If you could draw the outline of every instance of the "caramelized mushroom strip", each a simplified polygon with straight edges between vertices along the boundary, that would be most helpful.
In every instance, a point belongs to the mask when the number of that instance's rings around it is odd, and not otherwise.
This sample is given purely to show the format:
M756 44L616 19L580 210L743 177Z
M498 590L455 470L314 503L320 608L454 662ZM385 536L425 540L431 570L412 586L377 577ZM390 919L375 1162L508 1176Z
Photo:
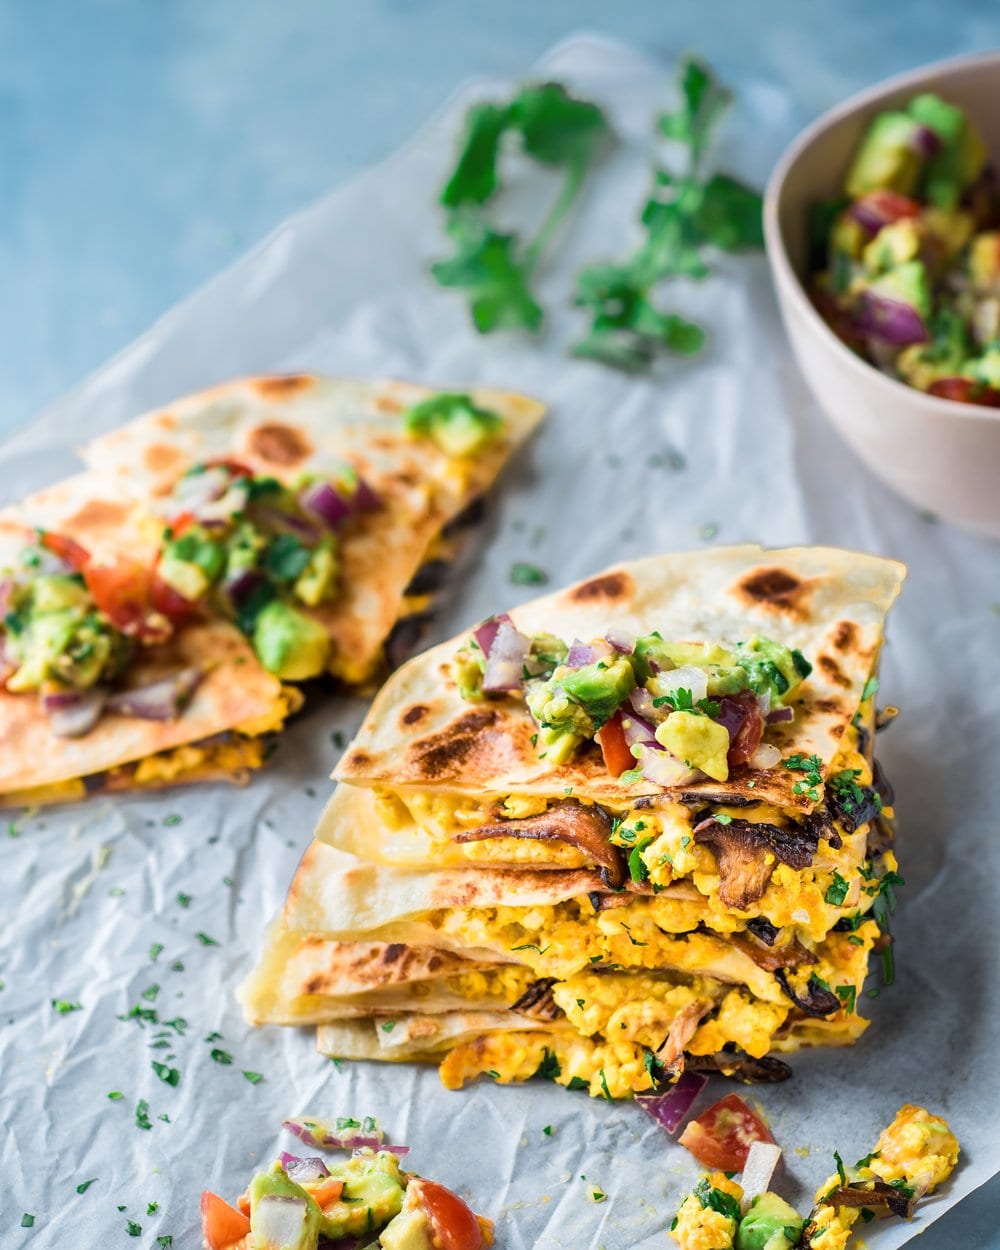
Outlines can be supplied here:
M800 869L810 866L818 844L817 834L799 825L784 829L771 824L735 819L723 824L713 816L699 823L694 829L695 840L710 847L717 860L720 876L719 899L725 906L744 911L763 896L778 860L792 867Z
M754 937L748 934L733 933L729 939L732 944L754 961L757 966L767 971L818 963L818 957L804 946L795 938L780 945L766 946Z
M755 1058L741 1053L731 1053L722 1051L712 1055L685 1056L685 1070L693 1072L716 1073L741 1081L746 1084L775 1083L789 1079L792 1075L792 1070L785 1062L772 1057Z
M596 805L586 806L574 800L565 800L552 805L544 812L534 816L488 824L456 836L453 841L462 843L506 837L565 842L582 850L599 869L603 881L612 889L619 889L624 879L624 865L618 851L609 841L611 821L604 811Z
M510 1008L511 1011L529 1018L550 1021L561 1018L564 1014L562 1010L556 1003L552 994L555 978L542 978L532 983Z
M714 1003L709 999L696 999L681 1009L675 1017L664 1040L656 1050L657 1061L668 1069L673 1068L681 1057L685 1048L697 1031L702 1019L712 1010Z
M774 973L776 979L787 996L797 1007L807 1015L818 1018L826 1017L841 1009L842 1004L835 994L810 980L804 991L797 992L790 983L787 975L783 969L777 969Z

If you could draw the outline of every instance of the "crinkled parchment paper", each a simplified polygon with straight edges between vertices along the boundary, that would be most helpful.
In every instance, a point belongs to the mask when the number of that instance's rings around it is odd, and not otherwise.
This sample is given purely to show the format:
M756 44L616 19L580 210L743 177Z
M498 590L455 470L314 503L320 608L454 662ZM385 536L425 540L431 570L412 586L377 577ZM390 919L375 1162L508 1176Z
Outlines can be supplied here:
M708 351L648 379L628 380L563 353L580 322L564 304L577 265L625 250L647 182L652 117L663 101L669 71L609 42L581 37L555 50L541 68L607 105L619 136L543 283L551 321L541 342L475 336L459 299L431 285L423 268L443 247L434 199L467 103L511 84L469 87L401 152L282 226L266 242L175 311L1 450L2 492L7 499L75 468L72 444L184 392L240 373L295 369L406 376L439 384L492 383L533 392L551 405L549 425L506 477L470 568L437 623L439 638L532 593L509 583L510 564L524 560L546 569L553 587L621 558L718 542L830 543L892 555L910 563L910 578L890 622L881 696L904 709L880 749L898 793L904 887L896 920L898 984L863 1004L874 1023L857 1048L796 1056L793 1082L753 1091L785 1149L786 1175L798 1200L830 1171L832 1149L859 1158L904 1099L920 1101L950 1117L965 1147L962 1169L913 1225L864 1230L869 1246L896 1247L990 1176L1000 1157L998 1142L996 883L1000 875L997 803L1000 549L924 517L886 493L837 440L805 390L780 328L763 257L722 258L709 281L676 290L679 307L712 327ZM378 1115L395 1141L413 1144L412 1165L460 1190L496 1219L503 1247L662 1247L678 1198L696 1176L695 1164L633 1105L607 1105L544 1084L446 1093L432 1070L332 1063L317 1056L311 1032L247 1030L233 1001L326 797L339 733L350 735L363 706L349 702L312 710L289 732L268 772L243 791L220 785L53 810L0 829L0 1040L4 1245L59 1246L198 1245L198 1191L208 1186L232 1198L280 1142L280 1120L289 1113ZM803 121L775 84L743 83L719 163L761 184L780 148ZM135 1005L155 1011L161 1024L124 1019ZM153 1073L154 1060L180 1072L174 1087ZM137 1101L147 1101L150 1129L136 1126ZM582 1176L609 1195L594 1205ZM51 999L82 1004L60 1015ZM21 1212L35 1214L34 1228L20 1230Z

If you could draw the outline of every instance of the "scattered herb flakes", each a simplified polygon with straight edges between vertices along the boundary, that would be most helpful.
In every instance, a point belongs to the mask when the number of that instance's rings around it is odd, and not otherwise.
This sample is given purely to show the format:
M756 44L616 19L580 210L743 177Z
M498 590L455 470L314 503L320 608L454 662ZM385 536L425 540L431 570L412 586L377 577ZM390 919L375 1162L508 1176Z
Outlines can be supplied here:
M163 945L159 943L152 943L149 949L149 958L151 962L155 962L164 949Z
M866 701L874 695L879 690L879 682L878 678L873 676L867 680L862 692L861 699L862 702Z
M831 884L824 893L824 901L832 906L839 906L843 904L849 890L849 882L835 869L832 874Z
M166 1113L162 1113L156 1118L160 1121L166 1123L171 1123L170 1117Z
M151 1002L155 1000L159 992L160 988L159 984L153 982L146 990L142 991L141 996L144 999Z
M160 1080L169 1085L175 1087L179 1084L180 1078L180 1073L178 1069L171 1067L166 1064L155 1061L151 1061L151 1066L154 1073L158 1076Z
M265 1079L262 1073L252 1071L245 1070L241 1071L243 1076L250 1084L255 1085L260 1083Z
M546 585L549 579L547 573L535 566L524 562L516 562L510 567L509 580L513 585L528 586Z
M182 816L176 813L172 813L163 818L163 825L167 827L171 827L179 825L182 821Z
M21 1220L21 1228L32 1228L35 1223L35 1214L23 1213Z
M172 1019L162 1021L162 1025L166 1028L173 1029L178 1036L183 1036L188 1025L187 1019L181 1017L177 1017Z
M202 931L197 931L194 936L204 947L215 946L219 946L220 943Z
M157 1237L156 1242L157 1250L171 1250L173 1243L172 1235L161 1235Z
M589 1083L582 1078L574 1075L570 1079L566 1088L569 1090L589 1090Z
M332 745L339 750L343 750L346 744L345 736L342 730L337 729L337 730L332 731L330 738Z
M83 1009L80 1002L57 999L52 999L51 1003L53 1010L61 1015L69 1014Z
M234 883L232 878L228 876L224 876L222 879L223 884L228 887L232 887Z
M185 966L182 961L178 960L170 965L170 970L176 972L181 972L185 971Z
M95 1177L82 1182L76 1186L76 1193L80 1195L84 1194L99 1178Z
M142 1226L135 1221L128 1219L126 1222L126 1228L127 1234L131 1237L139 1237L142 1233Z
M183 908L189 908L193 896L180 892L176 896L176 903Z
M20 836L20 832L14 820L9 820L7 827L7 833L9 838L17 838Z
M712 540L718 536L720 528L717 522L706 522L700 526L698 533L701 540L707 542Z
M233 1061L232 1055L227 1051L217 1048L213 1048L210 1053L211 1059L217 1063L226 1066L231 1065Z
M815 754L805 756L802 752L798 752L781 761L782 766L789 770L804 773L804 780L795 783L793 787L793 793L797 795L805 794L811 802L817 802L819 798L819 789L823 784L822 770L823 766L822 760Z
M116 1101L124 1099L124 1094L119 1091L112 1091L107 1094L107 1098L112 1101Z
M385 1033L390 1033L394 1030L396 1021L389 1020L381 1023L381 1030Z
M553 1125L547 1125L542 1128L542 1133L546 1136L551 1137L553 1133Z
M342 1058L335 1056L330 1056L329 1060L338 1072L342 1071L344 1066L344 1061Z
M856 988L852 985L839 985L834 988L836 994L843 1004L844 1010L846 1014L853 1014L855 1010L856 998Z
M147 1204L146 1213L147 1215L151 1215L156 1213L158 1209L158 1202L152 1201Z
M149 1130L153 1127L149 1117L149 1103L145 1100L139 1100L136 1106L135 1113L135 1122L137 1127L143 1130Z
M600 1082L604 1098L608 1101L612 1101L607 1082L604 1068L602 1067L599 1072L600 1078Z
M220 1032L214 1031L207 1034L203 1040L207 1043L223 1040L223 1036Z
M116 886L108 889L108 896L115 898L124 896L126 892L122 887Z

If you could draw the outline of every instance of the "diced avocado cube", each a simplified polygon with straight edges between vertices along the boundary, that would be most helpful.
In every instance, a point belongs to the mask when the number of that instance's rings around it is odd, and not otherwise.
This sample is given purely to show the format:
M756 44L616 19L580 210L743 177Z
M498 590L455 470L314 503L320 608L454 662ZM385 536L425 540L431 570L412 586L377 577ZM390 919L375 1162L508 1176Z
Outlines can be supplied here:
M451 675L457 686L461 697L466 700L473 701L480 699L483 693L482 686L486 662L484 654L481 648L467 644L456 653L450 667Z
M344 1180L344 1189L340 1199L323 1208L320 1230L323 1236L332 1240L375 1233L402 1210L404 1191L398 1178L379 1166L380 1153L373 1162L363 1158L350 1160L333 1173Z
M1000 231L988 231L977 234L971 241L968 257L969 275L972 284L978 288L1000 288Z
M295 582L294 589L297 598L309 606L316 606L333 598L336 590L339 568L337 552L332 543L324 541L313 549L308 565Z
M272 600L259 612L253 632L253 643L256 654L265 668L283 680L300 681L319 675L325 670L330 650L330 638L324 626L280 600Z
M31 589L31 597L32 611L39 612L57 611L69 608L87 609L90 605L90 594L77 576L64 574L41 575L34 580Z
M544 758L547 764L557 766L567 763L572 757L580 743L584 740L583 736L564 730L548 727L540 727L537 735L536 748L539 758Z
M729 772L727 759L730 743L728 730L721 724L712 720L701 711L674 711L657 727L655 736L658 742L678 759L683 761L693 768L699 769L717 781L727 781Z
M33 613L28 620L27 626L18 637L15 650L20 666L6 681L7 689L17 694L36 689L56 674L55 665L71 645L81 618L77 609L66 608L56 611Z
M787 1202L772 1192L767 1192L754 1198L748 1210L740 1222L735 1241L736 1250L789 1250L798 1244L803 1224L802 1218Z
M203 569L196 563L181 559L171 553L168 547L162 556L157 567L158 576L188 601L194 602L201 598L209 588L210 582Z
M908 106L909 115L917 122L933 131L941 142L941 148L928 162L923 181L924 195L937 207L950 210L956 206L966 188L980 176L986 160L986 149L982 139L962 109L948 103L932 93L926 93L914 98Z
M857 198L872 190L886 189L909 195L916 186L921 169L920 156L911 145L916 128L916 121L905 112L887 111L874 116L858 148L845 180L846 193L852 198Z
M853 260L859 260L870 238L869 232L851 214L844 212L839 215L833 224L829 238L830 250L833 255L845 256Z
M251 1232L254 1250L318 1250L321 1216L320 1209L307 1191L290 1179L278 1163L271 1170L256 1174L249 1187Z
M210 585L220 577L226 565L226 551L222 544L209 536L201 526L195 525L168 543L164 549L158 568L159 576L187 599L194 601L202 597Z
M877 295L912 307L924 321L930 316L931 308L930 286L925 266L921 260L911 260L897 266L870 283L867 289Z
M633 668L628 658L623 656L613 660L602 660L574 669L561 668L557 674L556 680L568 696L585 710L597 728L606 722L635 687L636 681Z
M498 414L475 404L469 395L456 393L440 393L415 404L404 413L404 426L411 435L431 437L447 455L458 457L471 456L502 431L503 422Z
M993 346L977 358L973 358L966 362L962 369L962 375L996 389L1000 389L1000 346Z
M880 274L920 255L921 235L919 224L912 218L902 218L883 227L868 244L863 253L863 264L870 274Z
M759 696L769 695L772 705L780 705L784 697L792 692L812 670L812 666L801 653L762 636L756 635L746 642L739 644L738 649L741 665L747 673L750 689Z
M431 1234L428 1218L425 1212L417 1206L404 1211L392 1219L379 1235L379 1245L382 1250L434 1250L435 1242Z

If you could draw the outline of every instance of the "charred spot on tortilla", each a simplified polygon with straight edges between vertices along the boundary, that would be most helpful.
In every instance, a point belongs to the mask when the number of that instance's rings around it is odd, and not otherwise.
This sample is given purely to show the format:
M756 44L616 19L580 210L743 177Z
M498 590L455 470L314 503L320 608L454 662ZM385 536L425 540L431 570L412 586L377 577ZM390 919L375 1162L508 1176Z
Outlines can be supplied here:
M131 507L123 503L93 499L83 505L78 511L61 522L61 528L68 533L84 533L89 537L99 530L111 530L116 532L127 523L131 513Z
M396 414L402 411L406 405L405 401L398 395L382 393L373 397L372 401L372 405L376 411L385 414Z
M255 427L249 431L247 438L247 449L251 454L264 461L284 467L291 467L303 461L313 450L313 446L301 431L294 427L281 422L268 422Z
M383 962L387 963L392 963L401 957L405 952L405 946L400 943L390 943L384 949L382 953Z
M430 710L427 705L418 703L404 710L401 716L402 725L410 726L419 722L427 715Z
M779 567L766 567L753 570L742 578L737 587L738 593L750 604L769 608L792 615L797 615L803 607L803 600L808 596L809 586L792 573Z
M291 374L289 375L277 375L255 379L251 384L258 394L266 398L283 398L314 385L315 380L312 376L303 374Z
M843 705L834 697L823 697L812 703L812 710L831 716L838 716L844 714Z
M835 627L832 641L835 648L841 651L849 651L856 645L858 637L858 629L854 622L844 620L838 622Z
M155 475L178 474L185 462L185 458L181 450L172 444L162 443L150 443L143 452L143 460L146 467Z
M361 749L356 749L349 752L344 761L344 767L348 770L362 770L368 768L373 762L371 757Z
M843 671L835 658L824 653L818 656L816 660L816 666L830 682L844 689L850 689L852 684L850 679Z
M414 752L414 764L418 773L426 780L441 779L450 776L478 750L485 750L489 755L489 748L479 740L479 735L496 724L499 714L495 709L480 709L465 713L444 730L424 740Z
M634 592L634 584L632 578L626 571L622 570L607 573L589 580L580 584L567 593L571 602L583 603L601 599L612 601L625 599Z

